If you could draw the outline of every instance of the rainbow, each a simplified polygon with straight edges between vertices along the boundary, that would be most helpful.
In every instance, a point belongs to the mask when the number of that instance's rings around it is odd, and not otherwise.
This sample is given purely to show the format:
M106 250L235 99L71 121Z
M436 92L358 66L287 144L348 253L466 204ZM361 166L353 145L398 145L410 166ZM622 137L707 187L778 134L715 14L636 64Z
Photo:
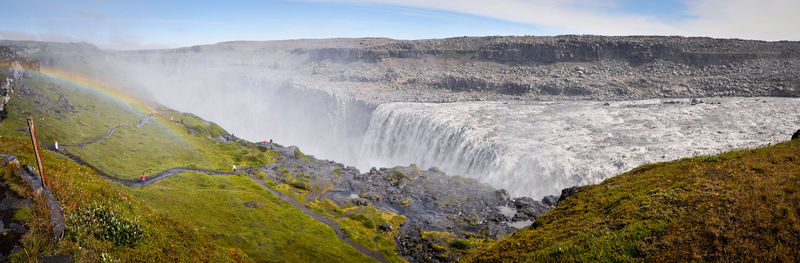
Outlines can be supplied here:
M45 76L66 82L77 87L90 90L114 101L122 105L128 105L130 108L144 116L152 115L154 120L162 127L172 135L186 143L185 137L178 135L182 133L176 125L171 125L169 120L163 118L146 103L135 97L120 90L113 88L112 86L90 78L73 73L50 67L40 66L38 70L27 70L31 73Z
M50 67L41 66L38 72L46 76L68 82L73 85L94 91L121 104L130 106L140 113L147 115L148 114L154 113L147 104L122 91L113 88L109 85L103 83L77 74Z

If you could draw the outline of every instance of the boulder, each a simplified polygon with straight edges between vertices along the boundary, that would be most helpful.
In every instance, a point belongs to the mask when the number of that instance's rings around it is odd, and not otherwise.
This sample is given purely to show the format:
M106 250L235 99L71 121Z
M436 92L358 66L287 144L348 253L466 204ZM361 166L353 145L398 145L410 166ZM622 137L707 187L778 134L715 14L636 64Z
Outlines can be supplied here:
M800 129L799 129L792 135L791 140L800 139Z
M536 201L529 197L522 197L514 199L514 205L517 209L521 209L527 207L531 207L535 205Z
M44 256L39 258L39 262L46 263L69 263L73 262L69 255L54 255L52 256Z
M500 202L507 202L510 198L510 196L508 192L504 189L499 189L501 190L496 190L495 193L496 200Z
M9 229L12 231L22 234L26 233L28 231L25 227L20 224L12 222L12 223L9 224Z
M263 208L263 204L261 202L253 201L247 201L245 204L245 206L253 208Z
M366 199L362 198L356 198L358 199L353 199L352 201L355 205L362 206L368 206L369 204L369 203Z
M562 189L562 191L557 203L559 203L564 200L568 197L573 195L579 191L580 187L581 186L574 186L568 188Z
M4 109L5 105L9 102L11 98L10 95L13 91L13 89L14 79L8 77L4 78L6 79L0 80L0 111L6 110Z
M550 207L554 207L557 203L559 198L559 196L549 195L544 197L543 198L541 202L543 204Z

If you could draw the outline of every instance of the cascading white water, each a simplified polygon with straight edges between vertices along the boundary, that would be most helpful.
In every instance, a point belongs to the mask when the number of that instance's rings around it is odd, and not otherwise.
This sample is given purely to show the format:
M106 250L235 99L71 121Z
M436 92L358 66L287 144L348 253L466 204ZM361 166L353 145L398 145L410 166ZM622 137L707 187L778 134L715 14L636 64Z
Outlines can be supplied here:
M157 56L143 61L134 60L127 67L130 76L136 76L134 85L145 87L163 104L216 122L238 136L253 141L275 139L277 143L298 145L306 153L366 169L415 163L422 168L437 167L449 174L462 174L499 188L506 188L513 196L530 196L536 198L558 193L566 187L596 183L642 164L704 154L711 154L735 148L752 147L786 140L800 122L800 100L776 98L731 98L705 99L712 102L694 105L685 99L674 105L669 99L613 102L608 105L594 101L537 102L475 102L436 104L428 103L385 103L376 107L368 101L350 98L333 91L323 91L292 84L275 73L264 72L255 64L250 66L186 55L178 54L165 58Z
M800 99L770 98L726 98L708 100L714 103L693 105L686 99L680 104L672 104L670 100L656 100L613 102L607 107L600 102L585 101L537 103L517 103L481 102L438 104L424 103L391 103L381 105L374 111L360 151L359 168L404 165L415 163L424 168L435 166L450 174L463 174L494 186L507 189L515 196L531 196L537 198L558 193L563 188L575 185L592 184L645 163L671 160L684 157L716 153L730 149L757 146L786 140L800 121Z
M427 104L399 103L389 103L378 106L372 115L369 128L365 134L361 148L358 166L362 169L366 169L370 166L389 166L414 163L423 167L437 166L451 174L478 173L484 173L489 172L502 149L491 149L495 146L503 147L485 139L490 131L482 128L490 126L475 119L469 118L457 121L452 119L465 117L443 112L430 115L414 106Z

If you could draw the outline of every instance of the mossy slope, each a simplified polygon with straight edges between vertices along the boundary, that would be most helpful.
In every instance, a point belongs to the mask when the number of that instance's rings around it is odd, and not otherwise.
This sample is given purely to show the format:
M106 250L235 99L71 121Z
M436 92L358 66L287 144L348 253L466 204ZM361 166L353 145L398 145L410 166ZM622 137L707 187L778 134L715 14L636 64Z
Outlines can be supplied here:
M670 162L645 165L607 180L600 184L582 187L579 192L560 203L557 208L539 218L530 229L521 230L492 246L472 255L466 262L593 261L668 261L800 261L800 139L771 146L750 150L738 150L717 155L688 158Z
M221 262L235 260L294 262L325 262L332 261L363 262L372 260L336 238L331 229L278 199L245 176L212 176L196 173L181 174L141 189L132 189L107 181L93 172L54 152L45 151L49 157L44 161L68 186L53 186L55 192L66 205L64 211L68 218L78 210L86 211L100 205L126 221L135 222L137 217L144 214L139 220L150 235L134 248L117 247L104 241L93 242L91 235L79 235L70 243L47 241L44 225L40 234L33 232L26 246L39 252L25 254L28 260L38 255L64 253L72 255L79 261L96 261L109 257L126 261L163 262ZM152 105L152 113L144 113L90 90L57 80L34 75L21 81L26 87L17 89L7 107L10 118L0 123L3 153L8 153L26 126L25 118L33 116L42 147L51 148L57 140L61 149L76 155L112 176L131 179L175 167L193 167L226 171L234 164L240 167L274 163L278 154L270 149L241 141L223 142L216 137L229 134L217 125L195 116ZM105 134L110 128L122 125L112 136L84 146L69 146L93 140ZM34 164L26 148L16 151L25 164ZM259 210L243 207L246 201L261 201L265 207ZM73 193L81 193L81 199L73 199ZM44 220L44 214L37 214L35 220Z
M332 229L304 214L265 190L262 186L245 175L209 175L193 172L187 172L170 177L145 188L134 188L125 190L138 199L142 200L155 210L209 233L217 240L220 245L239 248L256 261L263 262L336 262L342 260L349 261L368 262L372 260L338 240ZM244 206L247 201L254 201L262 204L264 208Z
M131 246L115 244L102 238L76 233L77 228L90 226L77 226L68 221L66 233L67 237L58 241L51 239L46 211L43 200L34 198L29 186L21 180L10 165L1 170L4 181L19 193L38 202L33 208L33 216L28 218L25 226L31 229L22 239L25 248L9 257L10 262L36 262L39 256L62 254L70 255L75 262L92 262L103 258L120 260L124 262L209 262L248 261L247 256L235 249L229 249L216 245L208 235L182 223L153 212L139 201L122 192L92 170L76 163L63 156L44 150L42 155L48 182L53 192L60 201L65 214L69 218L75 211L92 206L105 208L115 212L117 219L135 222L144 230L143 239ZM33 150L28 140L22 142L14 153L22 163L35 164ZM0 152L9 153L18 141L3 135L0 139Z

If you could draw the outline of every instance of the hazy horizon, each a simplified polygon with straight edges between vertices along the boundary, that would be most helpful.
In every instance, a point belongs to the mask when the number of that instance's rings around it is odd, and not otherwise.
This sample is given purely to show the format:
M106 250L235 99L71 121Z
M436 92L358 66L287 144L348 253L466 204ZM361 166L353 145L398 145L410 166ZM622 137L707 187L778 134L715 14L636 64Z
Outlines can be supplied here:
M173 48L233 41L267 41L278 40L373 37L399 39L429 39L468 36L529 35L545 36L564 35L675 35L693 37L734 38L753 40L800 40L800 17L793 14L800 9L800 2L785 0L751 1L741 0L730 1L710 0L691 1L679 0L657 1L617 0L587 1L583 0L547 1L498 0L490 3L473 0L445 1L352 0L251 1L224 3L178 1L165 3L155 1L117 2L83 0L65 4L52 1L7 2L0 12L0 39L64 42L86 42L104 49L129 50Z

